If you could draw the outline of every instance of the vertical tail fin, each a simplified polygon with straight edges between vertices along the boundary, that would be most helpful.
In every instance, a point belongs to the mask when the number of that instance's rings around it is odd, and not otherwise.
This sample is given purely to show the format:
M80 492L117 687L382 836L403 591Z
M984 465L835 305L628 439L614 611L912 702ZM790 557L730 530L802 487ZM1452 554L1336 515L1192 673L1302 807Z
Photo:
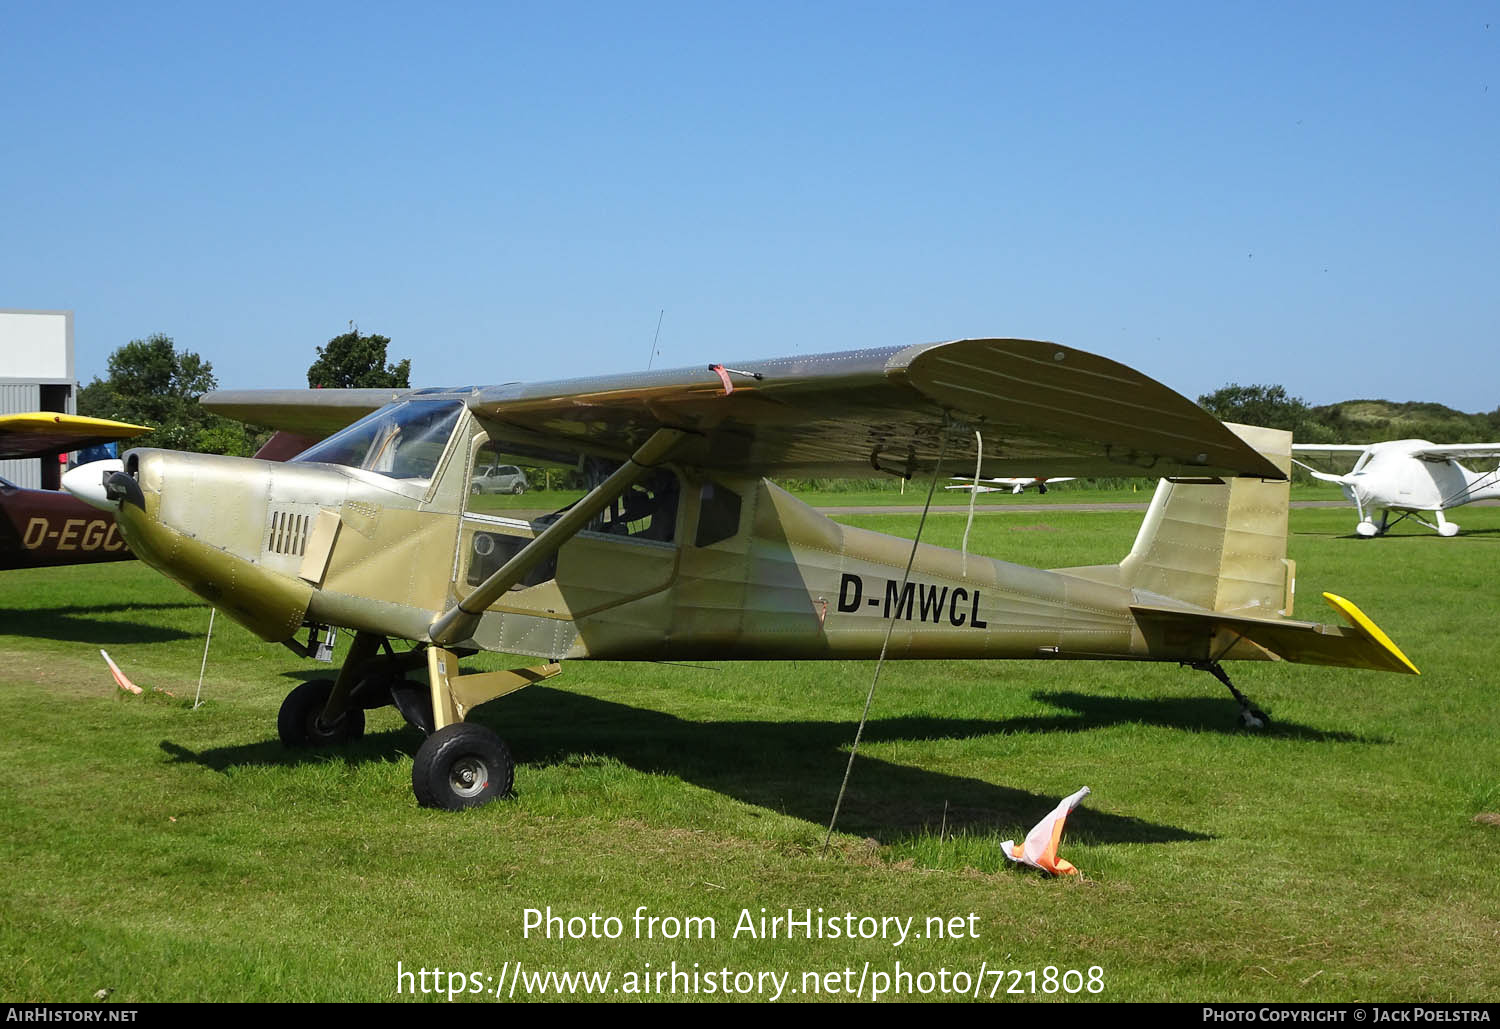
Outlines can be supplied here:
M1220 612L1291 615L1295 567L1286 557L1289 480L1231 479L1217 485L1161 481L1132 548L1117 570L1119 583ZM1230 428L1284 471L1290 471L1291 432L1231 424Z

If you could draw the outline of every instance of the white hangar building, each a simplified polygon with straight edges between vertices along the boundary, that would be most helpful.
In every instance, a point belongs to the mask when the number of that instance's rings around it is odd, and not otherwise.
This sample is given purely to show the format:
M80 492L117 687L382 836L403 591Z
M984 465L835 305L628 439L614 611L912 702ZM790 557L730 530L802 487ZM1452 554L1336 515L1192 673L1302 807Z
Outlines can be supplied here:
M76 414L76 384L74 368L74 312L0 309L0 414L45 411ZM0 460L0 476L20 486L30 488L60 488L59 462L53 459Z

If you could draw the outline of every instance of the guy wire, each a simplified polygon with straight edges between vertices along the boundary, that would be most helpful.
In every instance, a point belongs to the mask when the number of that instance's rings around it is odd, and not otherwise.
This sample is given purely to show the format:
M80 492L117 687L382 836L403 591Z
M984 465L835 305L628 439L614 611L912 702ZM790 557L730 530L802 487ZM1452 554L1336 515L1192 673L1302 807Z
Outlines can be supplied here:
M844 775L824 843L822 854L826 855L842 804L856 755L866 724L893 630L898 604L893 604L885 635ZM929 489L897 597L903 594L908 583L920 539L940 475L948 437L948 426L946 419Z

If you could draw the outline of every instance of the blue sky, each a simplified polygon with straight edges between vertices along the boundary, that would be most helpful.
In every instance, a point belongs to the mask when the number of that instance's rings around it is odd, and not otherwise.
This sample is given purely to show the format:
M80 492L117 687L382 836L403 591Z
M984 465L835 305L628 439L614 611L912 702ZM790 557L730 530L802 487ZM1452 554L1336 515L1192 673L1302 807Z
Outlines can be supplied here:
M1193 397L1230 381L1281 383L1315 404L1356 397L1438 401L1473 412L1500 408L1500 0L1486 4L566 4L10 4L0 10L0 194L0 308L74 309L79 378L102 374L111 349L157 331L210 360L224 387L302 386L316 346L355 323L393 338L392 357L412 357L414 385L491 383L643 369L662 309L658 367L986 335L1046 338L1109 355Z

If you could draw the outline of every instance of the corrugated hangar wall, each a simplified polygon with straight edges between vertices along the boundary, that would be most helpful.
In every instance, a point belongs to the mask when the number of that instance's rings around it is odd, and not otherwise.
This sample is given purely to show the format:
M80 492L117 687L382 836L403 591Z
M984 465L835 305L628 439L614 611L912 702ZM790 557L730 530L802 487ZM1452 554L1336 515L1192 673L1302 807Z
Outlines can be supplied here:
M73 312L0 309L0 414L45 411L76 414L76 387L73 358ZM55 475L44 476L42 459L0 460L0 476L26 488L55 487ZM48 458L51 472L57 467L56 458Z

